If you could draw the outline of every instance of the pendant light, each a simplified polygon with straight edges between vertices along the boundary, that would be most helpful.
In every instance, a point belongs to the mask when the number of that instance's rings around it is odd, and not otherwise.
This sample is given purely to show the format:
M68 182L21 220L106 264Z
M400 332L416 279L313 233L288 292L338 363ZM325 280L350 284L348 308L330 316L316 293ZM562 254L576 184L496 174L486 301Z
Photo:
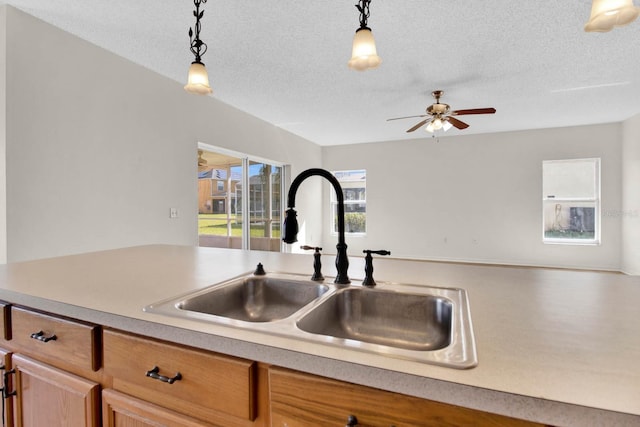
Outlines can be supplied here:
M370 14L369 9L370 0L360 0L356 7L360 13L360 26L356 31L353 41L352 52L352 57L348 63L349 68L359 71L363 71L370 69L377 68L382 61L377 52L373 35L371 29L367 27L367 20Z
M201 58L207 50L207 45L200 40L200 34L201 26L200 21L203 17L204 11L200 11L200 3L206 3L207 0L194 0L195 9L193 13L196 18L194 29L189 28L190 48L196 59L191 63L188 74L188 82L184 87L185 91L194 94L207 95L213 92L209 84L208 75L204 63L202 63Z
M639 16L640 8L633 6L633 0L593 0L590 18L584 28L585 32L607 32L614 28L626 25L632 22Z

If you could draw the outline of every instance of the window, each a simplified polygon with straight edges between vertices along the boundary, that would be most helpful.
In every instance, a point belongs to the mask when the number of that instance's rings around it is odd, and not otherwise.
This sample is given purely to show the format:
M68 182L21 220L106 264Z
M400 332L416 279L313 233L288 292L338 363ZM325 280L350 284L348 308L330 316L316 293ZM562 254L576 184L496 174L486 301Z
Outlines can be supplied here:
M333 173L341 185L343 190L345 209L345 232L353 234L364 234L366 231L366 170L348 170L346 171L337 171ZM331 196L332 212L331 219L333 226L332 228L334 233L338 233L337 218L337 199L334 191L331 191Z
M599 244L600 238L600 159L576 159L574 160L556 160L543 162L543 243L588 244Z

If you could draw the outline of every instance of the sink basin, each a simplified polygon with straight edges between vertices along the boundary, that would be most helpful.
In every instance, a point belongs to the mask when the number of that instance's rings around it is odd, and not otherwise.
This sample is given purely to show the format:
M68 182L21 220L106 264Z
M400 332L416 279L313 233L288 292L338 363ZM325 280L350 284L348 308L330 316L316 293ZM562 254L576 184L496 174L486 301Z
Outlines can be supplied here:
M448 346L452 341L453 303L448 299L431 295L404 293L374 289L358 288L350 288L338 291L313 310L298 320L297 327L306 332L328 336L417 351L431 351L441 349Z
M237 279L225 285L211 288L177 302L176 307L181 310L196 312L249 322L270 322L288 317L329 290L328 286L309 281L290 280L265 276L251 276Z
M212 324L232 327L295 340L349 349L406 360L461 369L472 368L478 364L467 294L463 289L384 283L379 282L375 288L366 288L356 281L346 287L338 287L328 279L324 282L310 281L309 276L284 273L269 273L265 276L244 275L194 292L155 303L144 307L144 311ZM314 352L323 351L315 347Z

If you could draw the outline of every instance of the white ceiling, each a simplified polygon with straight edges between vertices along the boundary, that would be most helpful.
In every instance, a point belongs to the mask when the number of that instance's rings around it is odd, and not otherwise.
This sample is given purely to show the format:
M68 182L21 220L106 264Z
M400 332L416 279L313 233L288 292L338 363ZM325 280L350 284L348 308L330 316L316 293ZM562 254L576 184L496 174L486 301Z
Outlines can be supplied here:
M210 47L204 56L215 98L320 145L330 145L424 137L426 132L405 133L418 119L387 122L386 118L421 114L432 101L430 93L437 88L446 91L442 100L455 109L496 107L496 115L463 117L470 127L465 130L450 129L446 135L496 132L622 121L640 112L640 20L607 33L584 33L583 27L590 14L591 0L485 1L455 0L372 0L370 22L383 62L378 69L358 73L347 68L353 34L358 25L357 0L271 0L267 1L209 0L204 6L201 37ZM188 30L194 23L192 0L6 0L11 5L183 84L190 61Z

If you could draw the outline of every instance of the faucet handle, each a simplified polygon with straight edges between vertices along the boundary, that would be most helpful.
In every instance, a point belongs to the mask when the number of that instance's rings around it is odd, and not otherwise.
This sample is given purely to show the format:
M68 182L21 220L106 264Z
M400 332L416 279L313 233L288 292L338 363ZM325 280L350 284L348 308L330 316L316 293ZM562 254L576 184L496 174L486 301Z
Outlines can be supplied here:
M391 252L387 250L362 250L366 254L365 259L365 277L362 283L363 286L372 287L376 286L376 283L373 277L373 259L371 254L384 255L382 256L391 255Z
M391 255L391 252L387 250L364 250L363 253L370 254L374 254L386 256L384 255Z
M310 280L317 281L323 281L324 277L321 272L321 261L320 259L321 255L320 251L323 249L320 247L315 247L306 245L302 245L300 249L307 250L314 250L314 272Z

